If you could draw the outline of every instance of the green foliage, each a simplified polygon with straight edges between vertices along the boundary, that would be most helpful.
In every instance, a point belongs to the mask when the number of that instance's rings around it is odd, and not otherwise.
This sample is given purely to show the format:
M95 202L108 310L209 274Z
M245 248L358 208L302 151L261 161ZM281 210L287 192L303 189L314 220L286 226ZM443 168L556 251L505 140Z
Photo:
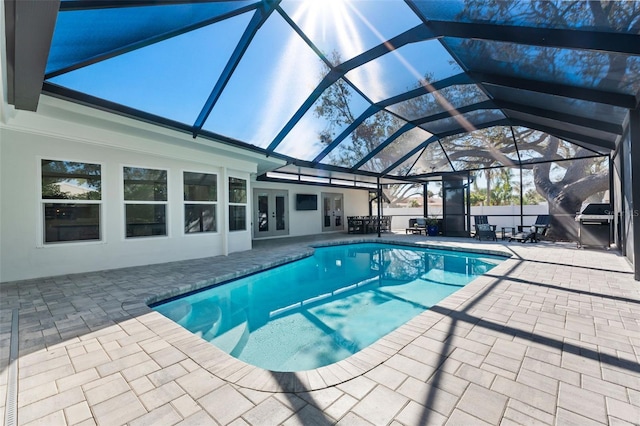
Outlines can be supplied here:
M61 191L60 187L57 181L51 181L51 179L43 179L42 190L42 198L49 199L71 199L70 195L66 192Z
M475 190L477 191L471 191L470 194L470 204L473 206L479 206L483 205L486 200L486 191L483 192Z
M534 189L529 190L523 194L523 204L526 205L534 205L539 204L546 201L546 199L542 196Z
M477 180L474 181L473 188L470 194L471 201L471 205L499 206L520 204L519 193L519 187L513 183L513 168L488 169L484 171L487 182L487 188L480 189L477 184Z
M426 218L426 224L429 226L437 226L438 224L438 217L436 216L430 216Z
M519 196L515 194L511 179L512 168L501 168L495 173L493 175L491 183L491 205L508 205L519 204Z

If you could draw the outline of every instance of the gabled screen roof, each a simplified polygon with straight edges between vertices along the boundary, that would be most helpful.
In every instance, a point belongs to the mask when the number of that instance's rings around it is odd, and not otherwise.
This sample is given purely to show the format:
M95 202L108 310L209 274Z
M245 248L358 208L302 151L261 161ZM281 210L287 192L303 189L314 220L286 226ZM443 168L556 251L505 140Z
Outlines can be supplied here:
M640 2L449 0L359 0L167 1L67 0L60 3L44 77L44 93L140 118L191 133L196 137L232 144L287 160L292 166L376 177L422 179L432 174L558 159L542 147L552 137L594 155L606 154L620 139L627 109L637 108L640 90ZM543 134L537 149L521 135L528 133Z

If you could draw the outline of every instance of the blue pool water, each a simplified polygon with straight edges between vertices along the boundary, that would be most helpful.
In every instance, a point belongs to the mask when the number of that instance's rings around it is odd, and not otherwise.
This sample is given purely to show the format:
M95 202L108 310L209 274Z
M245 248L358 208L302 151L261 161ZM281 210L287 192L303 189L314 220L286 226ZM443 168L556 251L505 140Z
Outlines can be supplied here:
M302 371L337 362L368 346L503 261L504 257L393 245L366 243L317 248L313 256L164 303L154 305L154 309L233 356L250 364L274 371Z

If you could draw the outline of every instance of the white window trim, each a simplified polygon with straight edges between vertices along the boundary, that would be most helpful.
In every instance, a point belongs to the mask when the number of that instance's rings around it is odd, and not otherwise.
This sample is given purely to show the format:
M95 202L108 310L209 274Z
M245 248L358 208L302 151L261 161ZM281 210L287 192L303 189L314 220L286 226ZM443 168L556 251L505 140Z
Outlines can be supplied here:
M220 195L220 173L209 171L198 171L191 169L181 169L181 198L182 202L181 223L182 234L186 236L206 236L215 235L220 233L220 217L219 213ZM184 173L199 173L212 175L216 176L216 191L217 197L216 201L190 201L184 200ZM215 205L215 212L216 222L215 231L203 232L188 233L184 231L185 215L185 207L188 205Z
M227 228L229 233L246 232L251 230L250 220L249 203L250 198L249 193L249 179L245 177L238 176L232 175L227 175L226 178L227 181L225 186L227 193L225 194L227 201L227 209L232 206L245 206L245 229L231 230L230 221L231 218L227 210L226 218L227 222ZM245 203L238 203L229 201L231 198L229 192L231 187L229 182L231 178L245 181L246 201Z
M122 240L127 241L149 240L150 239L157 240L170 238L171 234L170 206L169 208L171 174L169 169L165 167L145 166L126 164L120 164L120 200L122 201L121 216L122 220L121 221L122 226L121 233ZM167 199L166 201L147 201L125 200L124 197L124 167L166 171ZM126 208L127 204L142 204L157 205L161 204L165 205L165 219L166 235L127 237Z
M104 195L106 191L105 166L104 162L81 159L75 159L67 157L47 156L36 156L37 175L36 208L37 212L36 217L37 222L36 227L36 248L47 248L63 247L71 245L87 245L106 244L105 220L104 217L106 199ZM100 166L101 196L101 200L72 200L44 199L42 196L42 161L44 159L56 161L95 164ZM96 240L78 240L54 242L46 243L44 222L45 218L44 205L49 203L56 204L99 204L99 234L100 238Z

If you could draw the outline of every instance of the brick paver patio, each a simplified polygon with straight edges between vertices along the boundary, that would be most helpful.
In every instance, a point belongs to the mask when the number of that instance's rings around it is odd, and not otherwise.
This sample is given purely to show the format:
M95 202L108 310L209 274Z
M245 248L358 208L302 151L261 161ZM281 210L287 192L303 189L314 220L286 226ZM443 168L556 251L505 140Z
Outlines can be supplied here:
M296 425L388 425L446 424L457 425L564 424L587 425L595 424L640 425L640 283L635 281L627 261L614 251L576 249L575 245L543 242L536 244L490 242L389 234L384 239L499 250L512 254L511 258L365 350L334 365L299 373L273 373L239 362L147 307L147 303L309 254L310 238L255 242L254 250L229 256L2 284L0 288L1 353L0 396L3 424L38 425L208 425ZM14 378L9 364L14 313L18 313L18 356ZM347 234L334 234L320 239L354 239Z

